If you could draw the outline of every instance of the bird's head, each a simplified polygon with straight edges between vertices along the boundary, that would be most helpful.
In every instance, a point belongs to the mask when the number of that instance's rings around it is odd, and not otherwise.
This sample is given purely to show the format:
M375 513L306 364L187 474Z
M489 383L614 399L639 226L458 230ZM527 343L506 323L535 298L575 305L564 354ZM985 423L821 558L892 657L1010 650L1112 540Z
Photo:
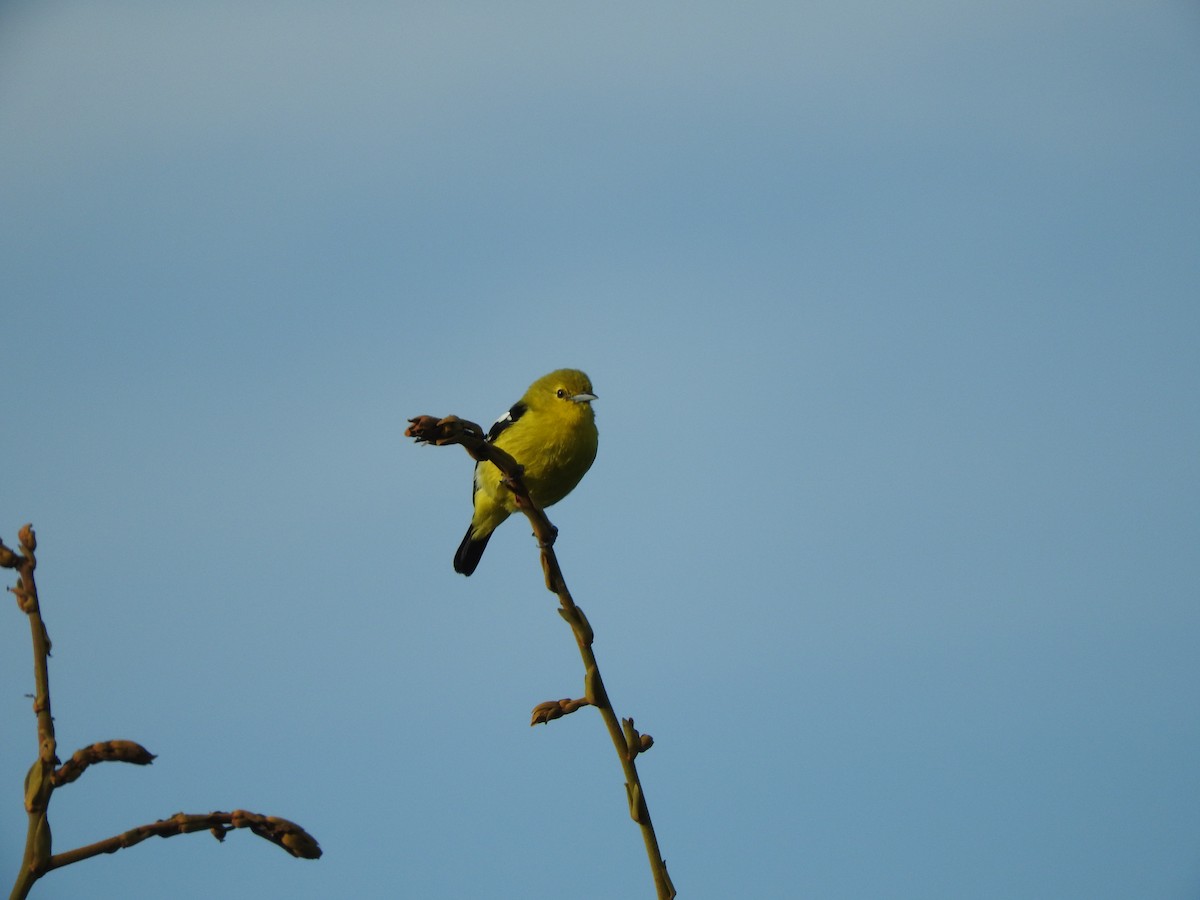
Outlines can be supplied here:
M591 401L598 398L593 392L590 380L584 372L573 369L561 369L550 373L537 380L530 388L526 395L525 402L531 407L549 408L554 404L566 404L580 414L591 413Z

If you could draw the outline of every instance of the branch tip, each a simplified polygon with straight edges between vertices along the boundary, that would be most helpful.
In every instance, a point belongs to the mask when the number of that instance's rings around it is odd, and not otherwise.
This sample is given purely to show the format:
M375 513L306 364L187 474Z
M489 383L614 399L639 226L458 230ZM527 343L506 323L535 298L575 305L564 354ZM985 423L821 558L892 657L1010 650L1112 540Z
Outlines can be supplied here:
M413 438L418 444L432 444L436 446L443 446L451 444L461 444L470 448L485 441L485 435L482 428L476 423L461 419L454 415L442 418L426 415L420 415L408 420L410 424L405 431L405 436Z

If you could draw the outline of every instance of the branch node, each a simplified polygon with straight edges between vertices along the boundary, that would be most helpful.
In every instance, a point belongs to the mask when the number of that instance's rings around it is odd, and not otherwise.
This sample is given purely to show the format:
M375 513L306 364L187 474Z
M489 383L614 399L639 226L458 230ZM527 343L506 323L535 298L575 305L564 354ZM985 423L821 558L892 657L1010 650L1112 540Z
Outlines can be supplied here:
M577 605L569 608L559 607L556 612L570 625L578 640L582 646L590 647L594 640L594 633L590 624L583 612Z
M623 718L622 722L627 748L627 758L632 761L638 754L650 749L654 742L652 737L647 734L642 734L635 728L633 718Z
M589 665L586 671L585 682L585 695L591 704L600 707L608 707L609 703L602 679L598 670L595 665Z
M635 782L626 782L627 796L631 818L640 825L646 825L648 821L648 812L640 784Z

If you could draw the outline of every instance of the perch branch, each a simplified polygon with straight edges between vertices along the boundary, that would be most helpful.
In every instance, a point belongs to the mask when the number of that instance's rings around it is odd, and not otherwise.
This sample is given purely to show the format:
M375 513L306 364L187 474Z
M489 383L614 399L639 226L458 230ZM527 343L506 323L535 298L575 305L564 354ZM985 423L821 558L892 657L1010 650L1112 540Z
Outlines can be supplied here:
M595 706L603 719L623 769L630 814L641 830L659 899L668 900L676 895L661 854L635 761L637 754L650 748L654 739L635 731L632 719L619 720L607 694L592 647L594 633L582 609L576 605L567 587L553 548L558 531L531 497L523 479L523 469L510 455L486 441L483 429L475 423L452 416L444 418L424 415L411 419L405 434L418 442L441 446L460 444L474 459L491 461L504 474L504 483L512 492L518 506L530 520L541 554L541 561L547 588L559 598L558 612L572 628L585 669L585 698L578 700L550 701L534 708L531 724L546 723L584 705Z

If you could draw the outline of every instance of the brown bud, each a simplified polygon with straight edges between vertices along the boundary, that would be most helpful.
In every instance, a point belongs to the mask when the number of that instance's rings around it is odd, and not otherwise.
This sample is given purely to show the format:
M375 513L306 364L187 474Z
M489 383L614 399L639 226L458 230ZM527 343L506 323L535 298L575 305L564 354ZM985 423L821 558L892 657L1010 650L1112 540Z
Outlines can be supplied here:
M564 713L561 704L567 701L547 701L536 705L532 711L531 722L531 726L538 724L544 724L554 719L561 717Z
M590 705L586 698L573 699L569 698L565 698L555 701L547 701L537 705L532 712L531 726L545 723L571 713L584 706Z
M316 840L296 825L294 829L289 831L282 837L281 846L292 855L298 858L309 859L318 859L323 854Z
M413 438L419 443L431 442L432 438L436 433L438 422L435 416L421 415L408 420L410 424L405 431L405 436Z
M636 755L649 749L653 744L653 738L649 735L643 735L636 729L633 718L623 718L622 724L627 746L629 758L633 759Z

